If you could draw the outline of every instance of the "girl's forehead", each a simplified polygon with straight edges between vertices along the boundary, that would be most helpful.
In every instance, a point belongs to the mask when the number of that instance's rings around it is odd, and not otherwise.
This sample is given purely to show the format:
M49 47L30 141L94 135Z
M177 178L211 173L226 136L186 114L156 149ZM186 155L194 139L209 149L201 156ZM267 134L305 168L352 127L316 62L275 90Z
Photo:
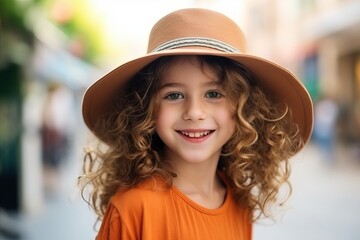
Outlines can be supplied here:
M208 84L219 84L219 74L209 65L204 63L198 59L189 57L183 57L181 58L177 58L172 61L165 67L160 75L160 80L161 84L172 82L178 82L178 83L190 81L201 82Z

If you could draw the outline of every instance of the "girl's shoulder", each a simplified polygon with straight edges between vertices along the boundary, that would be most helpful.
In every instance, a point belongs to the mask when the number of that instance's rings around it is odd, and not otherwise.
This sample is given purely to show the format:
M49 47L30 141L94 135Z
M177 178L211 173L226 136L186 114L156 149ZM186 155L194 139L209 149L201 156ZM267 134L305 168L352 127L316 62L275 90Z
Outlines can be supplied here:
M173 227L166 224L171 221L169 219L175 219L173 212L169 211L164 206L168 205L171 200L170 191L166 184L161 179L149 178L137 185L125 191L119 191L112 197L106 211L100 233L105 235L111 231L112 237L104 237L104 239L120 239L121 235L125 239L138 239L142 238L151 239L175 239L172 237L168 237L166 234L174 232ZM162 237L165 233L166 236Z
M160 177L150 177L145 180L127 190L123 191L119 191L113 196L111 200L111 204L120 210L122 208L144 208L145 206L149 207L156 206L160 204L164 201L169 193L170 186Z

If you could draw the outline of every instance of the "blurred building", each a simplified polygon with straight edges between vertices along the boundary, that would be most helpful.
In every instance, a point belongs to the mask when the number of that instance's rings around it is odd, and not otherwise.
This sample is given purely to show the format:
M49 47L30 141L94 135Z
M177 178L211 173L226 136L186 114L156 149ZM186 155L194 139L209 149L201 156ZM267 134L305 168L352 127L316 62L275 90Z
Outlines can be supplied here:
M90 51L98 53L92 49L88 50L86 46L90 45L91 39L82 42L78 41L78 36L68 36L53 21L49 20L44 1L35 1L18 2L0 2L0 146L0 191L2 192L0 200L0 210L29 213L36 211L43 206L43 191L42 186L45 179L42 172L43 164L43 150L53 139L53 135L42 142L42 130L43 117L46 103L48 103L49 87L57 85L59 89L67 91L69 98L75 98L65 109L58 109L61 117L68 121L64 125L70 128L66 137L71 143L68 148L74 145L77 140L74 130L81 118L80 106L82 94L86 87L100 75L100 70L89 61L93 55L86 53ZM56 104L51 106L51 110L66 102L63 93L58 99ZM75 15L68 19L67 24L72 26L73 32L78 32L79 27L73 24ZM0 222L0 236L3 229L2 222ZM60 120L59 113L56 119ZM66 131L62 129L62 134Z
M326 97L333 99L339 106L339 136L343 141L355 143L360 141L360 11L360 0L354 0L253 0L245 2L244 7L245 24L246 34L249 40L249 48L250 52L269 58L288 67L299 76L309 91L315 103L319 98Z
M21 164L21 140L22 118L23 94L24 82L24 74L23 70L29 60L31 53L31 48L33 44L33 35L24 25L19 22L18 16L14 14L14 17L10 17L11 11L0 6L0 87L0 180L0 191L2 192L0 200L0 209L5 208L15 212L20 208L21 180L21 176L19 171Z

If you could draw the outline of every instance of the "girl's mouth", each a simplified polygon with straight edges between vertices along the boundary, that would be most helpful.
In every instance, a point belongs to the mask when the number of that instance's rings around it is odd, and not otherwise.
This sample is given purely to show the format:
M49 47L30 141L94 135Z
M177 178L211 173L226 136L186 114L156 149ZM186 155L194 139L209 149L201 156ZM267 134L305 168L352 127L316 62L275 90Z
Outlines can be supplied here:
M178 130L177 132L187 139L192 140L200 140L204 139L213 133L216 130L199 130L193 131L195 130L190 131L184 130Z

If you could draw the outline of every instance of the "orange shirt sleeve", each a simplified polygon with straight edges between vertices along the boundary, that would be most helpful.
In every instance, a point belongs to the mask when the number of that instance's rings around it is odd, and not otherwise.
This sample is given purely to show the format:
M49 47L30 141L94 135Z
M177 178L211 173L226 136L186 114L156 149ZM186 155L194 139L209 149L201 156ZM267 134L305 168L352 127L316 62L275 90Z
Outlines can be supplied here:
M101 227L98 233L96 240L105 240L136 239L129 231L122 220L118 211L112 204L110 204L104 216Z
M150 240L169 239L169 234L174 232L173 227L166 223L168 220L168 216L172 216L172 214L164 214L164 207L166 210L166 205L164 201L163 194L158 192L154 193L153 191L137 189L133 189L124 193L117 193L112 199L104 216L100 229L98 233L97 240L125 240L146 239ZM160 206L163 211L158 211Z

